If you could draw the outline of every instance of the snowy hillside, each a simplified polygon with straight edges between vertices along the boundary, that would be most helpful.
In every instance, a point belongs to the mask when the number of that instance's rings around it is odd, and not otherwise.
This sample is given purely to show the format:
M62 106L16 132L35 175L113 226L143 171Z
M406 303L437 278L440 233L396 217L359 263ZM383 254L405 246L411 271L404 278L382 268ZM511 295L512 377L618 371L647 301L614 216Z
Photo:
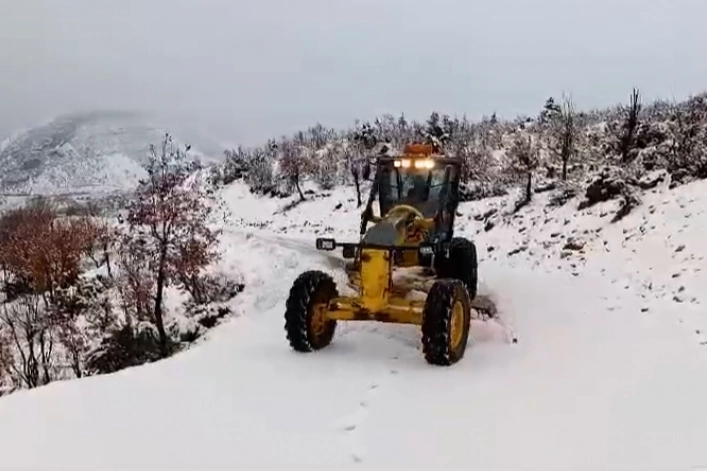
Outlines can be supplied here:
M89 193L105 193L133 189L137 180L147 174L142 166L146 163L150 144L158 145L163 140L165 131L148 123L144 118L133 113L115 112L95 112L74 114L61 116L47 123L17 134L0 145L0 191L4 194L39 194L44 195ZM210 160L193 149L191 155L206 162Z
M427 365L420 352L419 332L416 327L369 324L342 324L330 348L304 356L289 350L283 327L284 300L295 277L302 271L318 267L342 282L341 259L312 251L315 234L354 239L359 221L353 189L337 189L283 211L290 199L257 197L238 181L221 192L232 214L220 244L226 254L221 269L245 274L245 291L230 302L239 315L210 332L201 344L170 359L109 375L56 383L0 398L0 455L4 467L187 469L258 467L330 467L511 469L693 469L707 465L707 343L703 294L707 286L702 239L707 222L706 182L694 182L672 190L659 186L644 196L644 203L619 222L609 222L618 202L605 202L577 212L578 199L558 208L547 205L547 195L540 194L514 215L504 215L515 203L515 195L461 204L460 231L478 242L482 290L499 308L501 321L474 321L471 343L463 361L447 369ZM508 342L512 332L519 343Z
M573 198L560 208L549 205L551 193L536 195L532 204L516 213L512 209L517 198L515 194L461 204L457 220L459 233L478 243L480 262L485 266L501 265L511 270L525 267L539 272L568 274L575 278L598 276L607 282L629 292L642 302L639 312L664 311L663 302L669 309L680 313L675 322L687 324L707 353L707 317L701 295L707 284L705 257L707 251L700 243L707 225L707 182L702 181L669 190L667 182L647 192L642 205L620 221L612 223L612 217L620 206L619 201L609 201L577 211L581 198ZM249 206L252 210L234 222L245 229L280 237L293 237L313 243L314 237L331 235L339 239L357 240L358 232L355 192L348 189L330 192L328 197L319 197L283 212L284 202L268 198L273 214L263 210L263 204ZM239 197L229 195L228 191L241 192L241 186L236 186L226 192L226 199L237 201ZM616 309L611 298L601 295L610 310ZM244 208L233 212L244 215Z

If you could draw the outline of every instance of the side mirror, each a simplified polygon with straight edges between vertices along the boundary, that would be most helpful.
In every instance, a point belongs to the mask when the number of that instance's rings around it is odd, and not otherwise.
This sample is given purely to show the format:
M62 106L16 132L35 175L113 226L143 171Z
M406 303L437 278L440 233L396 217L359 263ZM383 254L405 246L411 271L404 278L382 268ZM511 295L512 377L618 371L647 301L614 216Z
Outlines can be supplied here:
M329 251L333 251L336 247L336 243L335 239L327 238L317 238L315 242L316 248L318 250Z

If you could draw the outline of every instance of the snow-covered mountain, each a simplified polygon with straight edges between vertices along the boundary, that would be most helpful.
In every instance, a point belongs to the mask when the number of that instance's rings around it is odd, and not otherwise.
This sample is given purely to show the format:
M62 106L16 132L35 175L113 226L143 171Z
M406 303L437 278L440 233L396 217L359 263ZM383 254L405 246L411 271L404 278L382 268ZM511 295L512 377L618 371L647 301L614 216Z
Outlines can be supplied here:
M166 131L149 123L147 119L139 114L127 112L100 111L88 113L78 113L60 116L49 122L22 132L4 141L0 147L0 194L39 194L46 195L88 193L101 193L130 190L145 173L142 166L147 160L150 143L159 147ZM189 154L205 163L213 160L192 149ZM179 136L174 136L175 141L179 142Z

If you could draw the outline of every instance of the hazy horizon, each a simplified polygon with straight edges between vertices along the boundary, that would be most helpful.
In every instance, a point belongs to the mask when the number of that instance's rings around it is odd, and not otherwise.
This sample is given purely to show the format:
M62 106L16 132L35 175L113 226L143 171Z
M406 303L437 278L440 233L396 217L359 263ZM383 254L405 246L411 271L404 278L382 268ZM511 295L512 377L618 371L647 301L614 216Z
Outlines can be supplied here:
M0 136L68 112L98 109L140 110L153 114L176 134L222 146L237 143L253 144L318 122L337 127L388 112L424 119L433 110L476 117L495 112L504 117L537 113L547 96L570 92L579 108L599 108L626 101L633 86L639 87L647 101L656 98L681 99L707 88L707 62L697 48L706 41L707 32L701 24L707 16L707 3L700 0L654 2L631 0L500 0L490 1L458 0L257 0L3 0L0 18L0 59L4 65L0 80Z

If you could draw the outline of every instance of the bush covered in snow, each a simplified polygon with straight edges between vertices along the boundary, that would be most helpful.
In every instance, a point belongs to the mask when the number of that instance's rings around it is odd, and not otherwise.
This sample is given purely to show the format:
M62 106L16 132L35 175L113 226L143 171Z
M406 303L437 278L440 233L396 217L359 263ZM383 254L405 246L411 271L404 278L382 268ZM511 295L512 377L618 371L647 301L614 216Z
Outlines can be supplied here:
M254 192L272 196L296 195L301 200L307 199L301 184L304 179L317 184L324 190L337 185L355 185L360 188L361 181L371 178L369 159L380 153L399 151L406 143L423 141L437 143L445 153L461 157L464 162L463 197L470 200L501 195L511 186L523 186L525 190L519 208L533 196L535 182L558 181L562 183L552 190L554 205L566 199L569 193L594 192L606 179L603 175L608 169L624 188L619 192L612 192L612 198L623 198L627 207L637 202L639 186L635 184L651 172L661 170L670 176L672 186L707 177L707 94L698 95L680 103L656 102L644 106L638 91L634 89L629 96L628 104L605 110L579 111L568 95L558 102L551 96L536 116L503 120L495 115L474 122L464 117L453 117L435 112L424 123L390 115L383 116L370 123L356 123L353 128L341 130L330 129L318 124L293 136L274 139L259 147L226 151L224 164L215 171L218 180L224 184L240 179L246 181Z
M146 169L149 177L140 182L117 224L112 223L93 208L89 211L62 211L58 206L43 199L32 199L27 206L7 211L0 218L0 395L21 388L34 388L56 380L111 372L167 357L202 335L230 312L227 302L244 288L240 280L210 273L209 269L220 257L217 247L219 231L213 227L212 218L218 205L212 188L205 184L185 153L173 146L167 135L160 148L153 147Z

